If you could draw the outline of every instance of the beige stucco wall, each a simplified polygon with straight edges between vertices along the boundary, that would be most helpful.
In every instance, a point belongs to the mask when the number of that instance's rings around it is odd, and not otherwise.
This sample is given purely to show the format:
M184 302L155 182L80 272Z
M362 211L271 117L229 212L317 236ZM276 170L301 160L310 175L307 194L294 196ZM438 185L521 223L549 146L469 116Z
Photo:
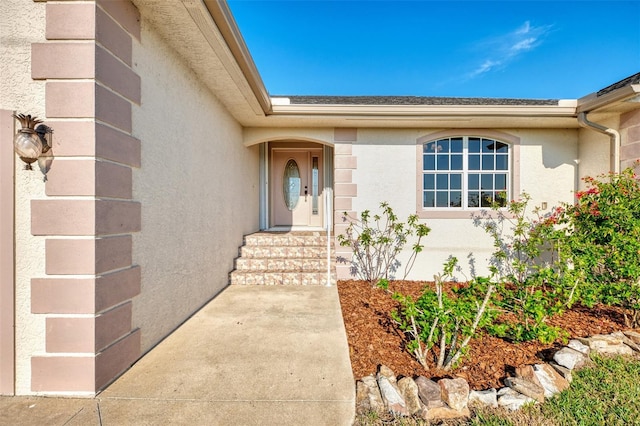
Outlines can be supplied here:
M16 394L29 394L31 387L30 379L31 371L30 358L33 354L44 353L45 320L43 316L30 314L30 278L45 276L44 257L44 238L31 236L30 200L45 198L43 176L34 163L34 171L23 170L24 165L16 156L15 169L15 251L16 263L15 278L16 300L15 310L16 340L15 364L16 374ZM31 79L31 43L45 41L45 3L21 0L3 0L0 4L0 58L0 108L45 118L45 87L43 81L35 81ZM3 139L2 143L12 143Z
M578 190L585 189L585 182L581 179L588 176L595 177L599 175L608 173L610 170L610 140L609 136L601 133L589 128L579 128L579 144L578 148L580 161L579 166L579 181ZM599 124L615 129L619 129L619 117L617 114L606 117L588 116L589 120L595 121Z
M353 182L357 184L357 196L353 201L353 210L360 212L366 209L375 210L381 201L388 201L399 217L404 219L410 214L416 213L417 177L416 139L442 129L409 130L358 129L358 140L353 146L353 155L357 157L358 168L353 171ZM524 130L496 129L520 138L520 189L532 195L532 203L547 202L549 207L572 200L576 173L575 160L577 156L577 131L573 129L565 130ZM433 229L425 241L425 250L420 256L409 278L429 279L440 270L443 263L449 255L457 256L465 273L469 274L468 256L472 254L476 262L477 273L486 273L487 260L492 250L492 243L483 230L473 225L471 219L425 219L425 223ZM399 258L404 266L410 252L406 252Z
M142 231L133 236L134 264L140 264L142 272L142 293L134 299L134 327L140 327L142 332L142 352L147 351L225 286L243 235L258 230L258 146L245 147L242 142L242 128L227 112L214 95L203 86L196 76L167 44L155 34L143 15L141 43L134 41L134 71L142 78L142 104L133 108L133 135L141 140L142 164L140 169L134 169L133 198L142 203Z

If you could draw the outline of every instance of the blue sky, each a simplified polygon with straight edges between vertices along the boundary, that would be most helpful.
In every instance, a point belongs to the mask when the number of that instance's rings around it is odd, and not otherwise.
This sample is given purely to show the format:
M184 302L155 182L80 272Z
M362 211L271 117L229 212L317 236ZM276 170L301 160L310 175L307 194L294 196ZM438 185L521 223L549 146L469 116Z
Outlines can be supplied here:
M640 71L640 1L516 1L376 1L227 0L270 95L399 95L469 97L556 98L568 99L581 97Z

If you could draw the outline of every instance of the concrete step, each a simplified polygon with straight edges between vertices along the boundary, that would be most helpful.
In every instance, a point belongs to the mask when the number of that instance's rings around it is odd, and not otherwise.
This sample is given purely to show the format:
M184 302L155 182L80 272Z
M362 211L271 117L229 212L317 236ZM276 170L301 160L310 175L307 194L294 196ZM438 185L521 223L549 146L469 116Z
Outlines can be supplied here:
M239 251L240 256L235 261L235 270L230 273L229 280L231 285L327 285L327 245L326 234L318 231L294 232L259 232L244 236L244 244ZM336 282L334 249L331 241L330 275L332 284Z
M327 285L327 275L326 271L322 272L293 272L289 271L267 272L262 272L258 273L254 272L235 270L230 275L230 284L233 285L320 285ZM336 280L335 272L331 272L331 284L335 286Z
M326 258L327 249L325 241L323 246L278 246L256 245L245 245L240 248L240 257L243 258L320 258Z
M326 238L327 238L326 234L318 231L309 231L305 232L259 232L247 235L244 238L244 246L315 246L319 247L326 246L327 243Z
M326 258L298 258L294 257L288 258L241 258L236 259L235 266L237 270L262 272L267 272L271 270L276 271L284 271L313 272L326 270L327 264Z

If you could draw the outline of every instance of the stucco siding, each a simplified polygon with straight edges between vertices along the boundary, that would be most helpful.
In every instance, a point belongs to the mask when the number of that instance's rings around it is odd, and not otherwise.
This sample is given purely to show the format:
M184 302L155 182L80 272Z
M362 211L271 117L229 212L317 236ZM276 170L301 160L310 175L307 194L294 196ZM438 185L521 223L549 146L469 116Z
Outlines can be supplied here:
M578 130L579 140L579 176L578 189L585 189L585 182L581 179L588 176L595 177L609 172L611 160L610 137L606 135L589 128L581 128ZM612 116L605 119L588 116L589 119L605 126L617 129L619 124L619 116Z
M31 218L30 205L31 199L45 198L45 184L36 164L33 173L23 170L25 164L16 159L15 164L15 290L15 371L16 377L15 388L16 394L26 394L31 392L31 354L45 352L45 319L41 316L30 314L30 278L45 275L44 254L44 237L31 236L30 227ZM0 64L0 108L45 118L45 82L31 80L31 43L45 42L45 3L20 0L3 0L0 4L0 54L2 58Z
M141 26L141 43L134 42L134 70L141 78L142 92L141 105L133 107L133 135L141 140L141 167L133 172L133 198L142 202L142 231L133 237L133 263L142 266L141 293L133 302L133 324L142 331L142 352L148 350L227 285L228 277L244 234L258 230L258 179L259 147L244 147L241 127L181 59L155 32L143 15Z
M401 219L406 219L408 215L416 213L416 195L419 189L416 177L418 172L416 142L418 138L439 130L396 130L358 129L358 140L352 146L353 156L357 158L357 167L353 172L353 181L358 187L358 196L353 199L352 210L359 213L366 209L377 211L380 201L387 201ZM520 175L519 188L531 195L533 204L547 203L549 208L562 202L570 202L573 198L574 184L576 179L577 135L576 130L521 130L499 129L520 139L520 166L514 173ZM408 278L417 279L432 279L449 255L457 256L466 274L470 275L469 255L475 258L476 273L486 273L487 260L492 251L492 243L483 230L474 224L471 219L425 219L421 221L433 229L424 242L425 248ZM396 276L401 277L410 253L407 249L400 258L402 265ZM460 134L465 135L465 131L461 129Z

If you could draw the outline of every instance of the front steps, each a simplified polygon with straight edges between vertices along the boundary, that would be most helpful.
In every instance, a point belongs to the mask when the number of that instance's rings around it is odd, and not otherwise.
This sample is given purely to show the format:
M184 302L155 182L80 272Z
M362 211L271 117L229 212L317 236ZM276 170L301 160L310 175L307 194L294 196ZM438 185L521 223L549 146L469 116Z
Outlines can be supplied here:
M327 233L316 231L272 232L264 231L244 236L244 243L239 252L240 256L235 261L235 268L230 274L230 284L235 285L327 285ZM336 280L334 257L332 252L331 261L331 284L335 284ZM330 245L333 252L333 238Z

